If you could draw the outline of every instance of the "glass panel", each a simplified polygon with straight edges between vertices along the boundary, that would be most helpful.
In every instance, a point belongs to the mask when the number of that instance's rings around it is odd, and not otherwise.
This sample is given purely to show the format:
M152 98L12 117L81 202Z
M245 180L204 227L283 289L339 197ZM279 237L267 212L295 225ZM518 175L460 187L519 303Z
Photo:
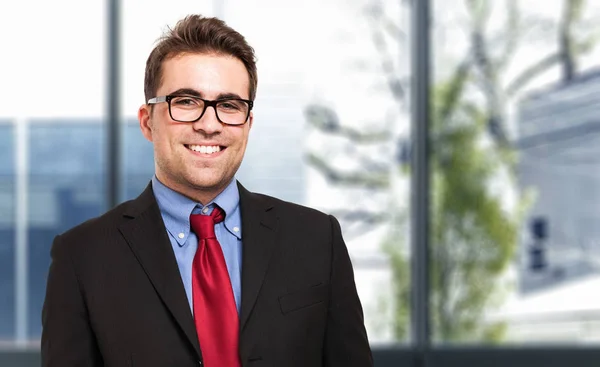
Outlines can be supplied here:
M29 204L28 229L29 261L29 321L29 335L41 335L41 326L39 322L45 291L47 270L50 264L49 252L54 236L71 228L85 220L101 214L106 208L105 190L106 186L105 163L105 128L100 120L36 120L31 121L28 144L30 151L28 200Z
M5 341L13 340L15 330L14 313L15 301L13 296L15 293L15 268L14 264L15 254L15 241L14 237L15 229L15 211L14 188L15 177L14 156L14 129L11 121L4 120L0 120L0 294L9 296L0 297L0 344Z
M432 198L431 234L431 306L434 342L445 343L596 343L600 340L600 297L596 296L600 277L599 256L600 182L595 172L597 145L599 141L600 75L597 70L600 53L597 36L600 5L592 1L555 0L543 2L499 1L452 1L434 1L433 47L435 76L432 86L432 117L430 134L433 144L431 160Z
M409 92L409 2L358 0L350 3L338 0L283 1L279 0L244 1L234 0L205 2L179 1L167 7L156 1L124 0L124 50L124 114L127 121L126 145L144 147L142 155L127 146L124 160L127 197L134 197L147 183L153 172L149 144L141 142L141 132L135 133L135 114L143 100L143 70L146 59L161 31L188 13L202 12L206 15L217 15L243 34L255 49L258 57L259 85L254 111L255 117L245 158L236 177L249 189L333 213L340 219L355 269L357 286L364 307L370 340L374 343L406 342L408 329L409 243L408 229L409 175L407 143L409 132L408 96ZM137 16L136 10L143 6L146 12L143 20ZM138 173L130 172L141 161Z
M105 1L56 0L51 2L25 0L10 3L10 11L0 11L0 33L7 35L18 33L18 37L4 37L2 43L11 56L3 58L0 79L2 83L0 90L0 117L9 121L0 123L0 285L0 339L9 347L13 346L38 348L41 329L41 312L50 257L50 246L55 235L105 210L104 183L106 173L103 166L105 153L102 115L105 107Z

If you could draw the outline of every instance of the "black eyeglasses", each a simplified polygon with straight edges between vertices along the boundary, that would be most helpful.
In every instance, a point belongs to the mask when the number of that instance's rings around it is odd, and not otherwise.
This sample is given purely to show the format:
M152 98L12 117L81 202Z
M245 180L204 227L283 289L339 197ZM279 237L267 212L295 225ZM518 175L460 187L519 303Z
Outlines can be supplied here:
M228 125L242 125L248 120L250 112L253 106L253 101L249 100L233 98L210 100L203 99L195 96L181 95L166 95L152 98L148 100L147 104L155 104L164 102L168 103L170 116L174 121L183 122L195 122L201 119L208 107L212 107L215 111L217 119L222 123Z

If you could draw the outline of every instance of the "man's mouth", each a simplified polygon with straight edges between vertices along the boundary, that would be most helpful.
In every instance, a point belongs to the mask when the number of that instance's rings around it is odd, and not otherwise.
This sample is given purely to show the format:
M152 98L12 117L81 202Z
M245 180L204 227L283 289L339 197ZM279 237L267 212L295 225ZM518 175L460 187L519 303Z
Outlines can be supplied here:
M185 144L186 148L195 152L196 152L209 155L220 152L221 151L225 149L225 147L222 147L218 145L197 145Z

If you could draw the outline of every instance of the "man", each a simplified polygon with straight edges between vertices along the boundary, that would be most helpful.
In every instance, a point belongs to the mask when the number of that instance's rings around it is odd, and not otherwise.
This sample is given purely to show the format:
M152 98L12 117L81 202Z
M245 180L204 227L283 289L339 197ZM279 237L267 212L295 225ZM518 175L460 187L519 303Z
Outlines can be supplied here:
M147 60L145 80L146 103L139 108L138 117L142 133L154 145L155 175L145 191L136 198L55 238L43 312L42 357L43 366L203 366L212 367L263 366L289 367L294 366L373 366L349 256L337 220L320 212L248 191L233 178L242 161L253 120L252 108L258 82L254 51L238 33L217 19L189 15L161 39Z

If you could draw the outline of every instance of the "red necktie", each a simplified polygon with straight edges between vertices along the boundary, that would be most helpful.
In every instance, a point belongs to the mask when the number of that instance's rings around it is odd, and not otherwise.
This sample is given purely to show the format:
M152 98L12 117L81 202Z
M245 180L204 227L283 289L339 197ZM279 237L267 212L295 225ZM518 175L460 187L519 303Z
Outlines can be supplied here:
M224 221L224 212L216 205L210 215L191 214L190 219L191 227L198 237L198 247L193 261L192 282L194 317L195 324L205 367L237 367L241 366L238 352L239 320L230 279L221 247L216 237L214 229L215 224Z

